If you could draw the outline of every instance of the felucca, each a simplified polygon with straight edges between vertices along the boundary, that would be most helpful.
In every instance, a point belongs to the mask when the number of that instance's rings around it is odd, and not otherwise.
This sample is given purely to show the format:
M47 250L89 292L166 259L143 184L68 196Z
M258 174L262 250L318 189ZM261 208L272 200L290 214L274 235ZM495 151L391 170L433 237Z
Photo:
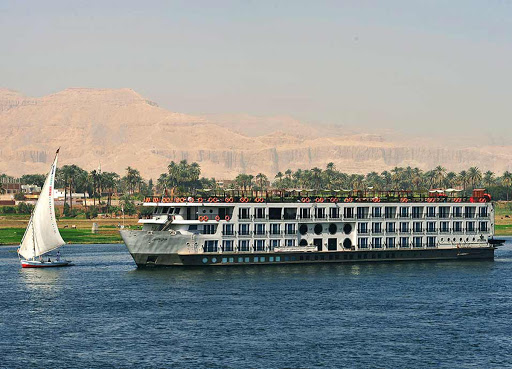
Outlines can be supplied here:
M64 245L65 243L60 234L56 221L55 215L53 191L59 150L57 150L54 161L51 167L37 202L35 206L18 250L22 268L33 268L60 267L72 265L70 261L60 260L60 253L58 253L56 260L50 261L50 257L46 262L44 255Z

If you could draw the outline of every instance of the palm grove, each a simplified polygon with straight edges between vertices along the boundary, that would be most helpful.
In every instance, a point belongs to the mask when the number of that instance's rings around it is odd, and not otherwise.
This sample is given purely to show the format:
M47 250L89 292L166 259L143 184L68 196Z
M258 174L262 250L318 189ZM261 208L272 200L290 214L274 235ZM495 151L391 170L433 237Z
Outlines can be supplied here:
M240 174L227 187L244 190L293 189L344 189L363 190L367 189L384 190L404 190L423 191L434 188L458 188L468 191L474 188L486 187L495 200L507 200L511 197L512 173L505 171L500 177L491 171L484 172L475 166L457 173L440 166L428 171L410 167L398 167L378 173L372 172L365 174L350 174L338 171L332 162L323 169L316 167L309 169L288 170L277 173L272 180L262 173L256 175ZM58 169L56 179L56 188L64 188L64 212L68 215L76 215L77 209L73 210L73 204L69 199L73 193L89 194L90 209L85 208L85 212L92 212L93 217L98 211L109 212L119 211L118 207L112 206L112 196L120 196L120 204L128 214L136 212L132 200L140 200L145 196L172 190L183 193L189 191L201 189L217 189L218 185L214 178L202 178L199 163L190 163L183 160L179 162L172 161L167 167L167 171L159 176L155 185L152 179L144 180L137 169L127 167L123 177L115 172L105 172L94 170L89 172L75 165L65 165ZM42 187L46 175L39 174L23 175L20 180L22 184L34 184ZM0 178L9 178L4 173Z

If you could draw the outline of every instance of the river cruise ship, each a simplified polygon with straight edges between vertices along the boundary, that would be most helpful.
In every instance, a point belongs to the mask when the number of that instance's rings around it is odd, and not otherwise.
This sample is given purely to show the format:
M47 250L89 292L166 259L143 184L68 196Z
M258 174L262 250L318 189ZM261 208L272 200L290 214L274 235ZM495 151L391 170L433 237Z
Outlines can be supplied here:
M433 190L420 194L407 191L279 191L206 191L180 196L157 196L145 198L144 205L153 208L153 215L139 220L143 229L121 231L122 237L137 266L214 266L297 263L336 263L423 260L493 260L496 243L494 239L494 207L490 196L482 189L473 191L472 196L463 196L459 190Z

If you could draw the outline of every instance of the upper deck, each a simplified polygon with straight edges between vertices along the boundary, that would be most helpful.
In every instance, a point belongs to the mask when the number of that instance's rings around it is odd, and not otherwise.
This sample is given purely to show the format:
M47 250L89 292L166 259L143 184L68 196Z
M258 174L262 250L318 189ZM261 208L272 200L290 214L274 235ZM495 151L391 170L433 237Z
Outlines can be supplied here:
M491 196L482 189L475 189L470 197L459 190L450 189L446 190L437 189L426 192L400 191L384 191L322 190L318 191L310 190L282 190L260 191L227 190L223 191L205 190L198 190L187 194L150 196L144 199L144 204L153 206L163 203L199 203L224 204L228 205L232 203L337 203L341 202L348 203L409 203L439 202L444 203L450 202L457 203L467 203L490 202Z

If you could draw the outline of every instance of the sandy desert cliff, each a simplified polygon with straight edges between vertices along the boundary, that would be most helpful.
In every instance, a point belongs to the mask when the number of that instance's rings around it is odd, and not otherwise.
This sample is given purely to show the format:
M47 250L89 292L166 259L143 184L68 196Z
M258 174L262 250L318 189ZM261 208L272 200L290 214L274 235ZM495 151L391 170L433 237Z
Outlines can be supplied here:
M374 170L379 172L397 166L418 166L426 170L440 164L451 170L460 170L474 165L495 171L512 170L512 147L473 146L470 140L458 145L414 139L400 140L373 134L364 134L340 127L303 124L289 117L257 117L242 115L195 116L171 112L146 99L130 89L97 89L72 88L37 99L6 89L0 89L0 129L2 133L2 143L0 147L0 172L15 175L45 172L56 148L61 147L61 164L75 163L88 171L101 165L104 170L122 173L127 166L137 167L145 178L155 178L165 171L168 162L185 159L198 162L205 176L220 178L230 178L241 172L253 173L262 172L272 176L278 171L316 166L323 167L332 160L341 171L364 173Z

